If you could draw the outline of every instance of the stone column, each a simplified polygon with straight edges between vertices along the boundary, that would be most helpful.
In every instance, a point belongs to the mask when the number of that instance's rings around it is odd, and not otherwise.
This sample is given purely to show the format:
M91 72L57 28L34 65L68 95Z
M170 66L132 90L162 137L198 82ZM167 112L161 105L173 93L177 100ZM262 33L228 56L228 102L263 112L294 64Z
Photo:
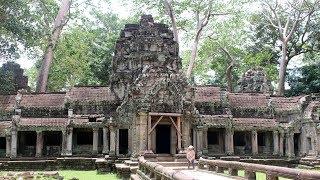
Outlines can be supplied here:
M191 141L193 141L191 136L192 132L191 134L190 124L186 117L184 118L180 117L180 119L182 127L182 150L186 150L189 145L191 145Z
M288 132L287 134L286 132L286 156L290 158L293 157L294 157L294 134L292 132Z
M195 147L197 147L197 139L196 141L197 137L196 132L196 128L194 128L192 129L193 135L192 140L194 148Z
M171 154L176 154L177 146L177 134L178 136L176 129L172 124L170 129L171 133L171 137L170 139L171 143L170 141L171 148L170 150ZM155 135L153 140L156 140L156 136ZM153 150L156 150L156 146L155 145ZM157 152L155 151L154 151L155 153Z
M62 136L61 151L61 156L65 156L66 154L67 139L66 141L67 138L66 135L67 137L66 133L67 134L65 130L63 130L62 132Z
M116 154L116 141L115 143L116 139L116 128L114 126L110 126L110 148L109 155L111 156L115 156Z
M234 133L233 129L229 128L227 128L225 132L225 151L227 152L224 152L228 155L233 155L234 153L234 148L233 137Z
M147 113L143 112L140 112L138 113L139 117L137 118L138 122L138 126L135 128L137 129L136 133L137 133L139 137L138 138L137 144L139 145L139 148L137 148L139 152L137 153L142 154L147 150L148 147L147 146L148 140L147 142L148 132L148 117Z
M131 126L131 127L128 128L128 154L131 155L132 155L133 149L134 151L133 144L134 129L135 128Z
M66 145L66 150L65 154L66 153L65 155L70 156L72 155L72 147L73 141L72 143L73 139L73 128L71 128L67 130L66 135L66 142L67 140Z
M204 128L203 131L203 153L207 154L208 152L208 137L207 132L208 134L208 128Z
M257 131L255 130L254 129L251 133L251 137L252 149L252 153L253 155L257 155L258 153L258 142Z
M301 147L300 150L300 155L304 156L305 155L308 153L307 148L307 138L305 134L306 134L303 130L302 132L299 139Z
M108 128L107 127L103 127L103 154L108 154L109 152L108 137Z
M283 152L284 143L283 145L284 139L284 133L282 132L280 132L279 141L279 155L282 156L284 155L284 150Z
M13 158L17 157L17 132L18 134L17 130L12 130L11 135L11 156L9 157Z
M196 151L197 155L200 156L202 155L203 145L203 128L202 126L198 126L197 128L196 126L196 139L197 143L195 144L197 144Z
M10 136L6 136L6 157L10 157L11 153L11 137Z
M152 122L150 114L148 117L148 124L147 137L148 141L147 142L147 147L148 151L150 151L151 153L152 148L151 144L152 140L152 134L150 133L152 126Z
M92 148L93 154L98 154L98 128L93 128L93 141Z
M179 134L179 132L175 132L177 133L177 146L178 154L181 150L182 146L181 134L180 136L181 131L181 121L180 117L177 117L177 127L180 132Z
M273 155L278 155L279 153L279 138L278 131L273 131Z
M116 152L115 150L117 157L119 154L119 133L120 129L118 129L114 132L116 132L115 138Z
M36 157L40 157L42 156L43 146L43 133L44 132L40 131L35 132L37 133L36 146Z

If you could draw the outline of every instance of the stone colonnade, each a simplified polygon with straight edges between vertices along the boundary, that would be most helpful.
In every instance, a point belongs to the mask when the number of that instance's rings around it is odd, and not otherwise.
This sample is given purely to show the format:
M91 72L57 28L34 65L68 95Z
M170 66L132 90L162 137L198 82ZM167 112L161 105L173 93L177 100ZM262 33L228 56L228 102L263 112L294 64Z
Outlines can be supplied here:
M272 154L275 155L293 157L295 156L294 151L294 133L290 132L285 133L281 131L275 130L272 131L272 135L273 145ZM202 155L202 153L207 153L208 143L207 135L208 127L198 126L193 131L194 135L193 140L194 138L194 144L198 155ZM225 154L228 155L234 155L234 132L235 130L231 128L225 128L224 135L224 144ZM258 155L258 130L250 130L251 138L251 143L252 155ZM284 152L284 148L285 150L285 155Z
M109 126L111 127L103 127L103 151L102 149L103 154L117 155L116 154L116 144L117 146L116 140L117 142L116 136L117 132L116 131L117 129L113 126ZM61 131L63 132L62 133L61 154L61 156L71 156L72 154L73 138L73 129L75 129L71 127ZM6 139L6 156L9 157L13 158L17 157L17 142L18 144L17 135L18 131L16 130L12 130L11 132L11 136L7 136ZM44 132L42 131L36 131L37 135L36 136L36 148L35 146L36 152L36 157L41 157L42 155L44 144L44 136L43 138ZM93 154L98 154L99 135L98 133L99 128L94 127L96 128L92 128L93 136L92 150ZM108 134L110 130L110 147L109 149L108 138Z

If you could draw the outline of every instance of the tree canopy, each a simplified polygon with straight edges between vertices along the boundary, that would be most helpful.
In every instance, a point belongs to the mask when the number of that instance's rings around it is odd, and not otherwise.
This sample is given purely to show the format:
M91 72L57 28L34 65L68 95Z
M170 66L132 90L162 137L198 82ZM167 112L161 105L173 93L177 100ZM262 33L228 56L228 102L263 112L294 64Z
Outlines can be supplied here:
M113 56L115 42L126 23L137 23L140 15L147 13L152 14L156 21L168 24L173 31L175 39L180 45L180 55L183 61L183 70L189 79L195 79L194 83L204 85L215 85L224 87L230 91L237 91L237 80L250 68L259 67L263 69L274 86L278 91L285 87L285 95L289 96L310 93L319 92L320 34L320 5L319 0L294 1L290 0L281 1L251 0L222 0L216 1L174 0L128 0L124 1L106 0L97 1L73 0L71 5L68 23L59 36L53 51L53 60L49 71L47 91L63 91L75 85L108 85L111 61ZM23 58L27 61L31 59L36 62L32 68L28 69L29 85L34 90L45 52L52 33L52 26L62 2L55 0L9 0L0 2L0 61L13 61ZM112 4L117 3L117 8L124 8L129 9L128 15L119 14ZM10 89L10 81L1 74L1 81Z

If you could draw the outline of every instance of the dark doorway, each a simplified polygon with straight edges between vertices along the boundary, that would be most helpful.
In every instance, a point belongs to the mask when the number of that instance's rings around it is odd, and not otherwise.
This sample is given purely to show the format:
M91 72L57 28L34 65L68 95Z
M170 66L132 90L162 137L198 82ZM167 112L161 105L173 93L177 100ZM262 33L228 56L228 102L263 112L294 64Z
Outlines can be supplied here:
M28 156L32 157L35 156L36 148L35 150L37 135L38 134L34 131L19 131L18 134L18 154L24 156Z
M294 133L294 152L295 156L299 156L300 145L299 140L300 142L300 133Z
M62 132L60 131L45 131L44 134L44 152L46 156L59 156L61 154L62 136Z
M159 154L170 154L171 144L171 126L169 125L157 125L156 130L156 153Z
M5 156L6 152L6 137L0 137L0 156Z
M218 145L219 143L219 132L217 131L208 131L207 134L207 138L209 146L210 144L214 145Z
M128 154L128 129L119 129L119 154Z
M77 145L92 145L93 143L93 134L91 129L76 129L76 133L75 133L77 137Z

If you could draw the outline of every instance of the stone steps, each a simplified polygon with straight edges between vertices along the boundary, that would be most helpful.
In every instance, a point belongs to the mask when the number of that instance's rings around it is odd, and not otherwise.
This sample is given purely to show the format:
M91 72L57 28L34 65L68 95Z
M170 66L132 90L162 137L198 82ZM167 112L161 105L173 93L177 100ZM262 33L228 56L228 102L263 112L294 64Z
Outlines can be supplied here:
M138 169L138 161L134 160L126 160L122 163L116 163L115 165L116 171L118 176L124 179L132 178L131 177L131 175L136 174L136 173Z

